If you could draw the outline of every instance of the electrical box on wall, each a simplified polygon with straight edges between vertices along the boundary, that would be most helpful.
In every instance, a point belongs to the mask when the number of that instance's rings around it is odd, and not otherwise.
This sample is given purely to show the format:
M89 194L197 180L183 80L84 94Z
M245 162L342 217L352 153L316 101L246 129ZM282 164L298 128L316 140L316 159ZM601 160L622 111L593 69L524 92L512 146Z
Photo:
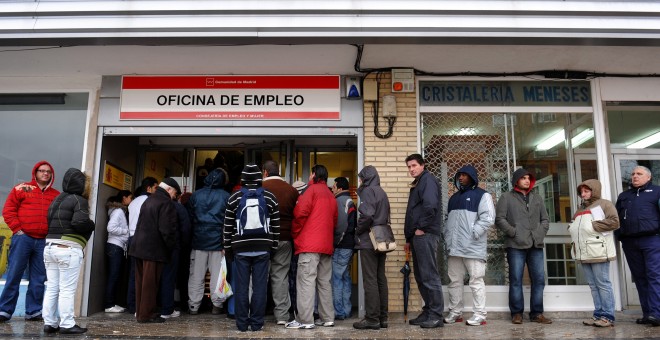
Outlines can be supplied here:
M364 79L363 84L363 100L365 101L369 101L374 102L378 100L378 84L376 80L374 79Z
M382 111L383 117L396 117L397 115L396 101L396 97L392 95L385 95L387 96L383 96L383 102Z
M415 84L414 69L391 69L392 87L392 92L407 93L415 91Z

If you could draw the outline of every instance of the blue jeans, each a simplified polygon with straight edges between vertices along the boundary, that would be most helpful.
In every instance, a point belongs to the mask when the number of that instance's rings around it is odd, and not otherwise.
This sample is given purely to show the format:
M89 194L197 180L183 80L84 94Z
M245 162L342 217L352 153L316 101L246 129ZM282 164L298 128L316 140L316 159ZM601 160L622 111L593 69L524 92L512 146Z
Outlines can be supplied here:
M62 247L52 244L45 246L44 253L45 264L48 279L43 304L43 316L44 324L54 327L69 328L75 326L74 313L75 298L80 269L83 261L83 252L81 248Z
M172 253L169 262L164 266L161 278L159 295L161 310L161 315L171 315L174 311L174 296L178 269L179 255L179 249L175 249Z
M106 243L105 251L107 263L107 278L104 303L104 308L109 308L115 306L115 297L117 285L120 278L123 264L125 257L125 253L122 247L110 243Z
M610 321L615 321L615 310L614 295L612 285L610 281L609 274L610 262L603 262L601 263L582 263L582 267L585 274L585 277L590 287L595 309L593 315L596 319L605 318Z
M262 328L264 324L264 318L267 300L268 279L270 259L269 253L255 256L245 256L238 254L234 255L235 269L235 284L232 288L235 295L235 309L236 325L240 331L246 331L249 325L252 330L258 330ZM249 292L250 282L252 282L252 297L249 296Z
M641 307L644 317L652 316L656 318L660 318L660 236L655 235L635 238L627 238L622 240L622 247L634 281L637 288Z
M348 266L353 254L353 249L342 249L338 248L334 250L332 261L332 277L333 301L335 312L335 318L347 318L351 315L352 305L351 300L352 282Z
M29 282L26 297L26 318L38 316L42 314L42 306L44 295L44 283L46 280L46 272L43 255L45 243L45 239L39 239L24 235L13 235L8 256L8 265L6 273L6 282L0 298L0 315L10 318L14 312L19 295L19 286L24 273L28 268L28 278Z
M416 282L421 295L424 301L424 305L422 309L422 313L428 316L429 320L443 320L444 300L440 275L438 269L437 261L440 237L431 233L426 233L422 235L415 235L412 240L411 247L414 266L413 271Z
M534 318L544 312L543 301L543 292L545 284L544 261L544 254L542 248L517 249L513 248L507 248L507 260L509 264L509 307L512 316L516 314L523 314L524 310L524 301L522 285L523 281L524 267L526 263L531 281L530 312L530 318Z

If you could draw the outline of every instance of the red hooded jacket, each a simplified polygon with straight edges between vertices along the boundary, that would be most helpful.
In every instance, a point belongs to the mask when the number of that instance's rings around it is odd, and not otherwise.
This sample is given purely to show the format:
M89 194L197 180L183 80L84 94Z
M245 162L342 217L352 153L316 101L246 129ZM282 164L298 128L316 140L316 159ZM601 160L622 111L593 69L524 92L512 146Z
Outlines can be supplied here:
M32 170L32 181L18 184L11 190L9 194L2 212L3 218L14 234L21 230L27 235L34 238L45 238L48 232L47 213L51 203L60 193L52 187L55 179L55 175L52 165L45 161L41 161L36 163ZM51 180L43 190L40 190L36 180L36 171L40 166L45 164L49 166L52 172Z
M294 219L291 234L293 238L295 247L295 254L304 253L318 253L332 255L334 251L333 240L334 242L334 229L337 223L338 215L336 200L333 194L327 186L325 181L320 181L317 183L310 182L304 194L300 196L294 210Z

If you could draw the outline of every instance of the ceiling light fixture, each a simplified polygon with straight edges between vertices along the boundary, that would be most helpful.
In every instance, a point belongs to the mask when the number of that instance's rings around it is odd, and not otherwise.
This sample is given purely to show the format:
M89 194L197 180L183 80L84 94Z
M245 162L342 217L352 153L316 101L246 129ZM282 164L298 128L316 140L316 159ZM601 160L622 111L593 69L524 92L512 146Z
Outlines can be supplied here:
M626 148L633 149L643 149L660 142L660 132L657 132L653 134L635 142L627 146L626 147Z
M584 130L572 138L571 141L572 148L576 148L580 145L593 138L594 136L594 129L590 128Z
M565 140L565 134L563 129L562 129L554 133L548 138L543 141L536 146L536 151L544 151L549 150L556 146L558 144Z

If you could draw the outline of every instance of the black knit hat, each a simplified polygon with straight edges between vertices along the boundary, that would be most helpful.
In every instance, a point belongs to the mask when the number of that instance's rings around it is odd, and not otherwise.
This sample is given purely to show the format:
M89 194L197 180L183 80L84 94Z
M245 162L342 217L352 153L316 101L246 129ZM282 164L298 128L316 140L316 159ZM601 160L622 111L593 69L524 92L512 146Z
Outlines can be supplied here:
M175 189L177 193L177 194L181 194L181 190L179 184L172 178L167 177L169 178L164 178L162 182Z
M241 181L244 183L261 183L262 181L263 176L261 171L257 165L255 164L247 164L243 169L241 175Z

